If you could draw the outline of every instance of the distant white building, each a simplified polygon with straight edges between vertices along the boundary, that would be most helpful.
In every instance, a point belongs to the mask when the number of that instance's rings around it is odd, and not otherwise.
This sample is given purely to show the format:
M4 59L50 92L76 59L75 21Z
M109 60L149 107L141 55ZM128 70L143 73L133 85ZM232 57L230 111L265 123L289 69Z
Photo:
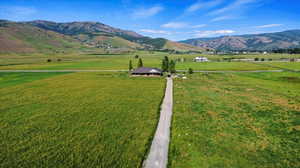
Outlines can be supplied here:
M208 58L204 57L197 57L193 60L196 62L208 62L209 61Z

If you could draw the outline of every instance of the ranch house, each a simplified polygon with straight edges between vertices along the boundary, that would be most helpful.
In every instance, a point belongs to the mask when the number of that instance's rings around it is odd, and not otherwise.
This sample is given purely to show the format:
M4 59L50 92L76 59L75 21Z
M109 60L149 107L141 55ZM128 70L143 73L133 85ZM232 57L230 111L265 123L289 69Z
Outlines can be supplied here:
M132 71L131 75L134 76L162 76L163 74L162 70L161 70L157 68L141 67L139 68L138 68L133 71Z

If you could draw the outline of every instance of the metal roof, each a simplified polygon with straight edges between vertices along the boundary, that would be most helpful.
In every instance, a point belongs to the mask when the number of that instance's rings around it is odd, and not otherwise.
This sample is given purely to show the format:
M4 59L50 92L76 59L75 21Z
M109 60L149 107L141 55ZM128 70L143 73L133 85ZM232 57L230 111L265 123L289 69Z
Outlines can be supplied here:
M143 74L147 73L156 74L161 74L162 72L163 71L157 68L142 67L141 67L136 69L131 73L136 74Z

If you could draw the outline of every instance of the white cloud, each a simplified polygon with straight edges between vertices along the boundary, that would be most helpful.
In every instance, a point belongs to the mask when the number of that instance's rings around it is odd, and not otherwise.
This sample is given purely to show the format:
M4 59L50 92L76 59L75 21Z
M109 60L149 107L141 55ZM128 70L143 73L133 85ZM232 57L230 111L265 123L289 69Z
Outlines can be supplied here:
M175 29L188 27L188 24L184 22L171 22L161 25L161 27L166 28L174 28Z
M257 26L254 28L269 28L276 27L283 26L283 24L268 24L266 25Z
M227 12L229 12L240 9L245 6L247 5L251 5L250 4L259 2L261 0L237 0L232 3L228 5L227 6L220 9L218 9L209 13L209 15L216 15L221 14Z
M144 9L146 8L139 9L133 13L133 17L136 18L147 18L155 15L164 10L165 9L161 6L155 6L150 8Z
M198 24L200 25L195 25L191 27L193 28L202 28L208 26L205 24Z
M141 29L140 32L154 34L158 34L169 35L173 33L166 31L162 30L158 30L146 29Z
M235 33L235 31L231 30L217 30L215 31L195 31L195 37L207 37L219 35L222 35Z
M216 6L222 3L224 1L222 0L212 0L207 2L201 1L199 1L193 4L186 9L186 12L194 12L199 10L200 9L204 8L208 9Z
M214 18L210 21L214 22L226 20L228 20L236 18L237 17L231 16L220 16L215 18Z
M166 28L178 29L183 28L200 28L208 26L206 24L192 25L189 24L185 22L171 22L161 25L161 27Z

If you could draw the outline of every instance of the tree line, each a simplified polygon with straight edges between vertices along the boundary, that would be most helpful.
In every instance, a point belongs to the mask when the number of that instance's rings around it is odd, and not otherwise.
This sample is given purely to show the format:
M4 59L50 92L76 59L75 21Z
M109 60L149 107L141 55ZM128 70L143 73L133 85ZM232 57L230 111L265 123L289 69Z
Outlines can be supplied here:
M271 51L274 53L281 53L296 54L300 54L300 48L292 48L290 49L281 49Z
M162 71L164 72L175 73L176 71L176 62L173 60L169 60L169 59L166 55L162 61L161 66ZM136 54L135 59L139 59L138 60L137 68L144 67L142 58L139 58L138 54L137 56ZM133 66L132 60L130 60L129 63L129 71L132 71L134 69Z
M161 68L163 72L175 73L176 71L176 62L173 60L169 60L169 59L166 55L162 61Z

